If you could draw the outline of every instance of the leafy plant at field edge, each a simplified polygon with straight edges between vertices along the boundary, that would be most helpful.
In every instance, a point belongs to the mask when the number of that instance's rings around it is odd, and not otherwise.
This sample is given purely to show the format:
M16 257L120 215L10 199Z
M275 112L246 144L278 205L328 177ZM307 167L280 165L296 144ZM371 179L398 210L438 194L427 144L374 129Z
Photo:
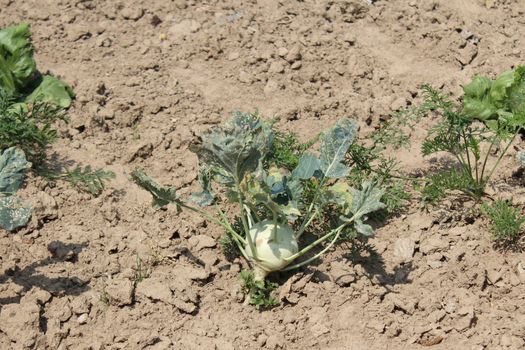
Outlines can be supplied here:
M510 202L502 200L496 200L490 205L486 203L481 206L481 212L490 220L491 224L490 230L493 237L497 242L505 244L515 244L523 234L522 226L525 221L525 216L521 216L519 210L512 207Z

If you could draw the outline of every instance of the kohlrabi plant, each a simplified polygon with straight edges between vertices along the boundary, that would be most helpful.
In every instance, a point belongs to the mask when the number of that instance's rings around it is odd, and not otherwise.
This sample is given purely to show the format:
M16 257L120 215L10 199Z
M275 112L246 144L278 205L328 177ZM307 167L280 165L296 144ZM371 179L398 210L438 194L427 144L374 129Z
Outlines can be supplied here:
M131 174L134 181L151 193L157 206L173 203L180 209L187 209L198 213L226 230L242 255L251 265L255 283L263 282L269 273L297 269L315 260L328 251L348 232L369 236L373 234L373 229L366 221L369 214L385 207L381 200L383 191L376 183L364 180L357 189L352 187L345 181L351 170L346 161L347 152L356 138L358 127L354 120L343 119L319 136L319 153L303 152L296 165L291 171L271 166L272 162L268 160L275 133L271 125L256 114L235 113L232 119L206 133L198 144L193 144L190 149L197 154L199 161L199 180L202 185L202 192L194 193L188 201L180 198L174 188L162 187L138 169ZM233 225L233 220L225 215L225 210L219 207L232 203L237 204L240 225ZM202 206L215 205L215 215L191 203ZM329 227L324 231L319 232L318 227ZM308 196L305 195L305 187L309 188Z

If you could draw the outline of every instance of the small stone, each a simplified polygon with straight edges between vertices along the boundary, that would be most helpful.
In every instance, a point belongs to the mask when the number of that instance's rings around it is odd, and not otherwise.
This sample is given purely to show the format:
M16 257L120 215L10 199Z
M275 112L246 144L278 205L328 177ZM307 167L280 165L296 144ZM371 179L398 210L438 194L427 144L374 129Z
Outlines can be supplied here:
M73 300L70 305L73 312L77 315L79 315L85 313L89 313L91 308L91 302L88 298L88 297L84 295L80 295Z
M277 53L279 57L284 57L288 54L288 50L284 47L280 47L279 49L278 47Z
M33 216L37 217L40 220L55 220L58 216L58 206L54 198L45 192L40 190L34 197L34 201L32 206L33 208Z
M107 285L105 290L109 298L109 304L117 306L123 306L132 304L133 290L133 284L131 280L127 279L120 279L118 280L110 280Z
M144 9L140 7L129 5L130 6L126 6L121 10L121 14L124 19L136 21L140 19L144 14Z
M285 69L285 66L283 62L281 61L275 61L270 64L269 71L271 73L283 73Z
M204 235L199 235L195 236L192 236L196 238L195 250L199 251L206 248L214 248L217 244L214 238Z
M251 75L244 71L240 71L239 76L239 81L242 83L251 84L252 82L252 80Z
M346 32L343 38L343 40L351 45L354 45L356 41L356 36L355 34L350 32Z
M291 69L293 70L297 70L301 68L302 67L302 63L301 61L297 61L295 62L291 65Z
M504 269L496 268L492 268L487 270L487 279L489 283L493 285L495 284L502 279L504 271Z
M402 260L403 262L407 262L411 260L415 250L415 243L412 239L408 238L401 238L397 239L394 245L394 255Z
M87 323L88 318L88 314L87 313L83 313L85 314L81 314L77 319L77 321L79 324L83 324Z
M290 49L285 58L286 61L290 64L299 60L301 60L302 56L301 52L301 48L299 45L295 45Z
M176 299L171 303L181 311L188 314L193 314L197 309L197 305L191 302L187 302L177 299Z

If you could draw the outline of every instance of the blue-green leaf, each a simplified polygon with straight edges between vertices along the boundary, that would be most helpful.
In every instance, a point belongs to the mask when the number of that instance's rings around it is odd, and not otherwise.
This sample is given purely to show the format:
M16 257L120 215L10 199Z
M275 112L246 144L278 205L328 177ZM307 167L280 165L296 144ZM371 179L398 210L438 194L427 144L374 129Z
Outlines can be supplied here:
M146 190L152 194L153 198L153 205L156 207L161 207L171 203L179 204L179 200L175 188L171 188L163 187L142 171L138 169L136 169L130 174L135 183Z
M362 185L362 190L351 189L352 195L352 203L351 210L356 218L360 218L370 213L384 208L385 204L380 201L384 193L385 192L374 183L368 181L364 181Z
M220 127L213 128L212 130L202 137L202 144L190 145L190 150L197 154L201 163L213 169L214 173L220 174L221 182L227 185L233 185L242 182L246 174L254 172L261 168L262 160L268 152L273 139L273 133L269 124L263 121L257 114L243 113L235 113L233 118Z
M201 206L207 206L212 204L214 200L214 196L213 191L211 185L211 181L212 175L211 170L206 167L201 165L199 169L198 179L203 191L192 193L190 199L193 202Z
M21 200L17 197L13 196L9 196L0 198L0 227L8 231L11 231L26 225L30 218L33 210L29 207L23 207Z
M23 151L15 147L12 147L5 150L0 157L0 193L9 194L16 192L20 188L23 183L26 171L31 167L31 163L28 162Z
M342 163L349 148L356 136L358 128L357 124L355 121L347 119L341 119L337 124L328 131L322 134L320 139L321 143L320 152L320 167L325 177L332 178L341 178L347 176L350 170L346 165Z
M308 179L314 176L315 172L320 170L320 163L319 159L310 153L305 153L301 157L297 166L293 171L292 176L299 179Z
M363 219L356 219L354 223L354 227L356 230L356 231L365 236L369 237L374 235L374 231L372 227L368 224L366 224L361 220Z

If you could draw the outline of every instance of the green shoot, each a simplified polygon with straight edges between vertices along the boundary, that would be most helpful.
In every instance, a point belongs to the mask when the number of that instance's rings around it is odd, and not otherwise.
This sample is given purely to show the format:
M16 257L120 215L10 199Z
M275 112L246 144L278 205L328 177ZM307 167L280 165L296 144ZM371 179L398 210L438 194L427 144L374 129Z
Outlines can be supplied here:
M519 210L512 207L510 202L502 200L497 200L490 205L484 203L481 208L481 212L490 220L491 224L490 230L494 240L500 243L507 244L507 243L512 244L517 242L522 235L522 226L525 221L525 216L521 216Z
M79 190L92 194L94 196L99 196L105 187L105 182L116 177L113 172L100 169L93 170L89 164L83 168L78 166L71 170L66 170L61 172L42 167L37 168L38 174L51 181L56 180L62 180L68 182L73 186Z
M252 271L246 270L241 270L240 277L243 282L243 287L244 293L248 295L250 304L255 306L256 310L265 310L279 305L279 302L271 295L274 290L278 288L278 284L276 283L265 280L256 280Z

